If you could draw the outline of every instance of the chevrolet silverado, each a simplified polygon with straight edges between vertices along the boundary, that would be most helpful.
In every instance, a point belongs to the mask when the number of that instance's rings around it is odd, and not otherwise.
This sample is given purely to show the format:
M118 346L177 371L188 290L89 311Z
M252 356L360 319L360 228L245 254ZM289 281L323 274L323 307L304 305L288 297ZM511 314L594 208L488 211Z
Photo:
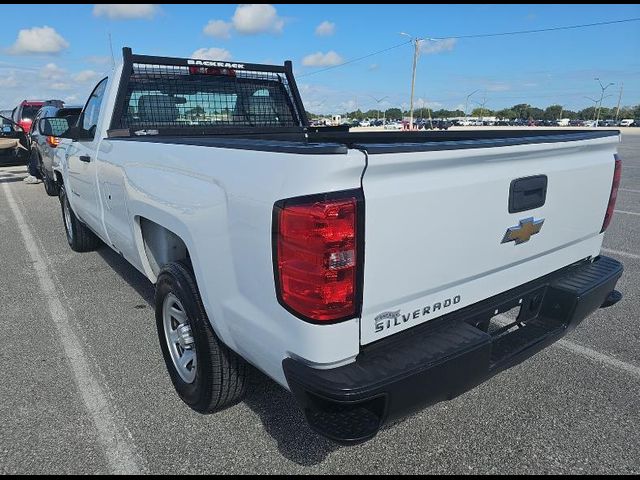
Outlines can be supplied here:
M436 402L452 399L559 340L598 308L613 305L622 297L615 289L623 265L600 254L604 233L612 219L622 164L616 153L618 130L490 130L432 132L352 132L342 127L310 127L289 62L281 66L135 55L125 47L122 62L95 87L76 124L69 126L56 150L55 175L68 243L74 251L90 251L103 243L115 250L156 285L155 316L160 347L177 394L194 410L208 414L240 400L246 388L248 365L252 365L292 392L312 429L339 443L355 443L371 439L385 423Z

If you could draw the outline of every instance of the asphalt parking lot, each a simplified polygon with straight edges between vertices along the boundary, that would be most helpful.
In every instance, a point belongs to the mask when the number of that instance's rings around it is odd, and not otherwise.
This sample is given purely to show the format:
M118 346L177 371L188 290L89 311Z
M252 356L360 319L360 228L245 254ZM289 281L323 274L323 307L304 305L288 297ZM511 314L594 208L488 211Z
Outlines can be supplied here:
M0 312L2 381L0 385L0 473L160 473L177 474L200 473L511 473L515 474L538 473L640 474L640 209L640 132L626 134L619 149L624 163L616 215L605 237L604 252L624 262L626 271L618 287L626 296L616 307L596 312L565 340L451 402L440 404L383 430L373 441L354 447L338 447L311 432L288 392L259 374L254 375L251 392L243 403L214 415L203 416L190 410L178 399L167 376L157 340L152 308L153 286L109 248L86 254L75 254L67 246L57 199L47 197L41 185L24 185L24 167L0 167ZM44 270L51 282L41 282ZM52 303L48 294L54 293L58 300Z

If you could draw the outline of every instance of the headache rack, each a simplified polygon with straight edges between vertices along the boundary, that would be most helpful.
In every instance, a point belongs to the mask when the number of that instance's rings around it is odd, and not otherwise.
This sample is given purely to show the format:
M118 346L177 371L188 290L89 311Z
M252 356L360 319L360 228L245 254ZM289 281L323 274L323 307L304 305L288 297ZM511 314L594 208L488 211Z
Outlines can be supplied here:
M291 61L286 61L283 66L255 64L227 61L217 61L136 55L126 46L123 50L123 68L108 136L112 138L155 135L170 136L186 136L281 133L299 133L305 131L308 121L293 74Z

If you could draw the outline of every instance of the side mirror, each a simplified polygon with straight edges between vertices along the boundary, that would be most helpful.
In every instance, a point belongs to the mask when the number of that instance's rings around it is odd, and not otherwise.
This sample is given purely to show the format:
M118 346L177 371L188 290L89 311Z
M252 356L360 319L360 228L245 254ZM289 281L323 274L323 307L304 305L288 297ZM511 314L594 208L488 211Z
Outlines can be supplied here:
M47 136L53 136L61 138L69 139L73 141L84 140L89 140L93 139L93 135L91 133L76 125L70 126L68 117L48 117L40 120L38 124L38 130L40 134Z
M62 137L70 128L68 118L60 117L62 118L54 117L46 117L39 120L37 126L37 130L41 135L58 137Z

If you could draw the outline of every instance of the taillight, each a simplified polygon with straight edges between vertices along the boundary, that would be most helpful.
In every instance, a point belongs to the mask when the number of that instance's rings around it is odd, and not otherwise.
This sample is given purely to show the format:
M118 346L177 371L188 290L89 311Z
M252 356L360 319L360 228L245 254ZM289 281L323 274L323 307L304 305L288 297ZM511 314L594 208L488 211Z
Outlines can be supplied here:
M17 123L24 132L27 133L29 132L32 124L32 120L30 119L23 119L17 122Z
M605 231L608 227L612 219L614 211L617 198L618 190L620 183L621 179L622 161L616 153L615 158L615 163L613 179L610 196L601 232L601 233Z
M46 140L47 143L50 147L55 148L60 144L60 140L58 137L52 136L48 136L47 135Z
M348 192L343 194L332 194L305 200L287 200L276 203L274 210L274 263L277 293L280 303L293 313L304 320L321 323L341 321L357 316L359 309L358 275L362 252L358 247L359 210L362 206L359 192Z
M205 75L222 76L226 76L235 77L236 73L234 69L227 68L223 68L200 66L189 66L189 73L192 75Z

